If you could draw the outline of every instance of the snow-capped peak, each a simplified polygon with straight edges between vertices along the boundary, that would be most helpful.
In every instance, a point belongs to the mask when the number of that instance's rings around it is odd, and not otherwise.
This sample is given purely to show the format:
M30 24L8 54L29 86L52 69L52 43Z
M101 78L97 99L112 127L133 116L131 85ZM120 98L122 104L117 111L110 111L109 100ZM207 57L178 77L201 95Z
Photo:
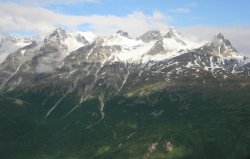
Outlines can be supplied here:
M58 28L52 32L49 36L45 38L44 42L47 43L55 43L57 45L61 45L66 48L66 52L67 54L78 49L79 48L89 44L89 41L84 37L82 32L73 32L67 33L64 29L60 28Z
M65 34L67 35L67 39L66 37L65 40L61 43L64 44L66 47L67 45L67 52L69 53L78 49L79 48L89 44L89 40L88 42L85 37L79 33L75 32L76 33L72 32L74 33L69 33Z
M62 29L62 28L58 28L54 30L49 36L45 38L44 42L47 43L52 43L50 42L55 43L59 43L59 44L65 40L66 37L67 39L67 35L65 31L65 30Z
M117 33L110 36L107 36L103 37L103 45L111 46L116 45L120 46L124 48L129 48L137 46L142 44L144 43L140 40L138 40L128 37L130 36L125 36L128 35L126 32L120 32L118 33L117 31Z
M183 36L178 32L175 29L171 28L170 28L168 32L163 36L163 43L165 50L171 53L179 52L182 51L186 51L195 49L200 47L204 45L207 42L196 42L192 41L189 39Z
M164 37L167 38L182 38L182 35L174 29L172 28L171 27Z
M108 36L100 37L95 40L95 44L99 46L107 46L111 47L115 46L119 46L122 50L118 53L112 53L115 57L121 61L126 62L130 61L131 62L143 61L145 62L150 60L157 61L163 60L175 56L177 56L183 53L187 53L190 50L198 48L205 44L204 42L198 43L192 41L184 37L174 29L170 29L163 37L159 31L153 30L149 31L136 39L130 38L127 32L119 31L115 34Z

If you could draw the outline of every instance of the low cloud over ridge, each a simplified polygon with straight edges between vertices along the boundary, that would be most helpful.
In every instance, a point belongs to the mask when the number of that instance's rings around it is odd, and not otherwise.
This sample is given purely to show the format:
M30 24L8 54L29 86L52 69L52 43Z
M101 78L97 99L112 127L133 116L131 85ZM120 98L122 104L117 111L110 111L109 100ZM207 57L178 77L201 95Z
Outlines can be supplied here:
M138 11L133 12L124 16L104 15L74 16L57 13L53 11L41 7L35 6L26 6L18 4L10 3L2 3L0 6L0 32L5 33L17 31L23 31L41 33L47 33L54 29L58 26L63 26L67 28L76 28L82 25L86 25L94 32L98 33L103 33L107 34L119 29L125 30L136 36L148 30L153 29L157 29L161 30L169 28L167 24L171 19L171 18L157 11L150 15L147 15L142 12ZM38 13L36 14L30 14L32 13Z

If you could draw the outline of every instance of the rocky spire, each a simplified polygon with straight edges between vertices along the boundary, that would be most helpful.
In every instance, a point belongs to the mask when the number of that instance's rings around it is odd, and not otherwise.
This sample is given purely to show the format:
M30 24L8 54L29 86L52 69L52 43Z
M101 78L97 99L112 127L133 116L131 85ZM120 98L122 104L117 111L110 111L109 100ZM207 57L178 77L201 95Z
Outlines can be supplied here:
M222 33L220 33L216 35L213 39L211 43L211 46L213 50L212 52L216 55L219 56L233 56L238 55L238 53L236 49L232 46L231 42L227 39L225 37Z

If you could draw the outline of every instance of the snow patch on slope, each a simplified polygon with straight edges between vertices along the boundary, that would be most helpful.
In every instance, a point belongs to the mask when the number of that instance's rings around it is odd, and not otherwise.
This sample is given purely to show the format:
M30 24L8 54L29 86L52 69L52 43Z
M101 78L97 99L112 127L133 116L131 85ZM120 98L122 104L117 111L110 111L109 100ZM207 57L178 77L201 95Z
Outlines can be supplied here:
M143 44L143 43L141 40L137 40L125 37L118 34L114 34L116 35L112 35L108 37L105 37L104 40L103 46L109 46L118 45L123 47L124 48L128 48L129 50L129 48L138 46Z
M184 37L179 33L175 30L173 29L164 37L163 42L164 49L170 52L177 52L182 50L189 51L187 50L192 50L200 47L208 43L207 41L197 42L192 41Z
M145 43L140 40L137 40L119 35L120 34L116 34L108 37L104 37L104 40L102 44L104 46L121 46L122 50L114 55L115 57L115 59L114 60L126 62L138 62L143 58L141 57L145 54L153 47L154 43L154 42L149 43Z

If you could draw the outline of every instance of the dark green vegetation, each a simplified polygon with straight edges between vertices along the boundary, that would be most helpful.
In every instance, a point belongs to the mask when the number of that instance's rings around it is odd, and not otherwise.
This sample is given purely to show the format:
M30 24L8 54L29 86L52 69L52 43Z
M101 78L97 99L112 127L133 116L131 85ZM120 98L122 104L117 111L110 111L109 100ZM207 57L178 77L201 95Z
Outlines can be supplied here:
M105 115L104 119L101 119L100 106L99 100L94 98L84 103L71 114L64 116L67 112L75 106L79 100L76 95L72 94L66 97L50 115L47 119L44 116L60 97L59 94L51 94L49 90L37 92L27 93L18 92L6 94L0 97L0 159L93 159L133 159L138 158L159 159L163 158L176 159L246 159L250 153L250 88L232 87L224 87L215 88L170 88L142 96L134 96L130 97L120 96L114 96L106 100L104 109ZM173 147L172 151L166 151L166 142L170 142ZM153 143L157 145L150 150Z

